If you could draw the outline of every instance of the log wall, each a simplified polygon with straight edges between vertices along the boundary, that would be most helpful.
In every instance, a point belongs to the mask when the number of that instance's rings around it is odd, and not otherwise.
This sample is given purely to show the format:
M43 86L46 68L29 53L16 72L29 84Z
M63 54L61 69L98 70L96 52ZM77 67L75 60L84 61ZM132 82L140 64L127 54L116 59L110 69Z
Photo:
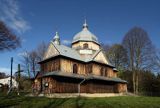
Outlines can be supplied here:
M127 91L127 84L121 83L117 83L116 85L116 89L118 93L128 92Z
M118 73L114 73L112 68L106 66L95 64L94 63L92 67L94 68L92 68L94 76L95 75L103 76L110 77L116 77L117 75L116 74ZM102 75L102 69L103 67L103 71L104 71Z
M59 70L63 72L68 72L73 73L73 65L75 65L76 63L77 67L77 74L88 75L88 74L92 74L101 76L112 77L117 77L117 72L114 72L113 69L107 66L102 65L94 63L87 63L87 64L72 60L64 58L58 58L42 63L41 66L41 70L42 72L46 72L59 71ZM105 74L102 74L102 69L104 71L103 73Z
M83 83L81 86L81 93L115 93L116 91L116 87L115 89L116 84L115 83L107 82L92 81L90 81Z
M63 58L61 58L60 61L60 70L64 72L68 72L73 73L73 65L76 64L77 66L77 74L81 74L85 75L92 74L101 76L112 77L117 77L117 72L114 72L113 69L107 66L102 65L93 63L84 64L79 62ZM104 72L103 73L105 74L102 74L102 67Z
M77 66L77 73L80 74L85 74L85 70L86 72L85 68L85 64L80 63L75 61L63 58L61 58L60 63L61 67L61 71L66 72L74 73L73 72L73 65L76 64Z
M43 72L47 72L56 71L60 70L60 59L56 58L58 59L55 59L45 62L42 64L41 65L41 71Z
M46 83L48 83L48 86L44 87L44 93L77 93L78 91L78 86L79 80L65 78L61 77L62 78L54 77L45 77L44 79L43 77L43 81L44 85Z
M64 78L60 77L62 78L54 77L46 77L44 78L43 79L43 84L48 83L48 86L44 86L43 88L43 92L48 94L49 93L78 93L78 84L79 84L81 80L68 78ZM81 89L80 92L83 93L119 93L126 92L127 88L126 89L126 84L117 83L113 82L108 82L92 80L89 80L85 82L81 85Z

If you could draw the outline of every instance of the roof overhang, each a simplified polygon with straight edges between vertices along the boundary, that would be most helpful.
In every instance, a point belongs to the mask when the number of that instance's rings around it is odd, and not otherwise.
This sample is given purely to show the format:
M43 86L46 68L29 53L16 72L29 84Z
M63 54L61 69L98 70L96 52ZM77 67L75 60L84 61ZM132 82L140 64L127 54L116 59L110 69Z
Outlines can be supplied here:
M41 64L48 61L53 59L56 58L61 57L66 58L80 62L85 64L88 63L94 63L104 65L109 67L114 68L114 66L109 64L107 64L100 62L91 60L87 61L79 60L72 58L62 55L55 55L57 56L53 56L51 57L46 59L39 62L37 63Z
M119 78L110 77L110 78L102 76L93 75L93 74L86 75L76 74L64 72L58 71L54 71L52 72L48 72L42 75L42 77L55 76L62 77L73 78L78 79L93 80L99 80L103 81L116 82L122 83L126 83L128 82Z
M89 40L75 40L77 41L72 41L72 45L79 42L92 42L100 46L100 44L98 42Z

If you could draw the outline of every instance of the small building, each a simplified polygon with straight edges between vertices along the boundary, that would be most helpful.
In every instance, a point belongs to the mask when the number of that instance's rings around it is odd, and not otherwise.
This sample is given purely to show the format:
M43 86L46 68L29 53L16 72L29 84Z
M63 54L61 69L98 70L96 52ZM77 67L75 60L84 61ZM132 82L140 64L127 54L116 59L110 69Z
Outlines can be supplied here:
M11 77L7 77L7 78L0 79L0 83L1 87L5 85L8 85L9 89L10 87L10 81ZM13 77L12 79L12 87L14 88L18 88L18 83Z
M117 77L117 72L118 72L115 68L108 60L105 53L102 48L98 40L97 36L96 36L92 33L89 30L86 21L83 25L82 31L81 31L74 36L72 42L71 47L66 46L61 44L60 39L60 38L57 32L53 39L50 43L42 61L40 62L39 62L41 69L41 70L37 75L34 82L33 88L39 91L39 92L48 94L55 93L120 93L127 92L127 82Z

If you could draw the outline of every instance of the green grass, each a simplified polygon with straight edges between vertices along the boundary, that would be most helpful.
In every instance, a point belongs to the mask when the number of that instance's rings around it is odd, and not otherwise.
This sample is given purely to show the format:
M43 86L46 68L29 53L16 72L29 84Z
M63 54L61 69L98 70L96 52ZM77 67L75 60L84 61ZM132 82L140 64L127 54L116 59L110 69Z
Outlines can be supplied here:
M119 97L93 98L69 98L61 99L41 97L29 97L12 95L8 96L0 95L0 108L9 108L7 107L16 108L160 108L160 97L133 97L129 96Z

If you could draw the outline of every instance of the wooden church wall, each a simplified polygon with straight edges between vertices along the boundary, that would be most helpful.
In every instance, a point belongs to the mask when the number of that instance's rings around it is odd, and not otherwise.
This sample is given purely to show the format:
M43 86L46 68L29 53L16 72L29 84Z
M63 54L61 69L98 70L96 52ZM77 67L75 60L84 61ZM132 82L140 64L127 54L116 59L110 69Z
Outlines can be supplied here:
M117 79L117 72L113 71L113 77L116 77Z
M116 87L115 91L116 89L118 93L128 92L127 91L127 84L123 83L118 83L117 82Z
M45 77L42 79L43 85L43 92L46 93L54 93L57 87L56 84L56 80L55 80L51 77ZM47 83L48 83L48 86L44 85Z
M58 58L51 60L41 64L41 70L42 72L46 72L59 71L59 70L63 72L69 72L73 73L73 65L76 64L77 66L77 73L80 74L84 74L82 75L88 74L92 74L101 76L112 77L117 77L117 72L114 72L112 68L102 65L94 63L83 64L83 63L71 60L64 58ZM104 72L105 70L105 74L102 75L102 67Z
M67 82L57 82L56 94L57 93L77 93L78 91L78 84L73 82L72 83L70 82L71 83Z
M76 64L78 69L77 70L78 74L84 74L82 75L87 74L101 75L101 68L103 67L106 72L107 73L103 76L112 77L117 77L117 72L113 72L113 69L109 67L98 64L92 63L85 64L75 61L63 58L61 58L60 61L61 71L65 72L69 72L73 73L73 65Z
M80 74L85 74L85 64L83 64L79 62L67 59L63 58L61 58L60 63L61 67L61 71L65 72L69 72L73 73L73 65L76 64L77 66L77 73Z
M92 74L93 72L93 63L88 63L90 64L86 64L85 67L85 74Z
M44 86L43 91L48 94L49 93L78 93L78 85L81 80L80 79L76 79L60 77L46 77L44 78L43 79L43 84L48 83L48 86ZM127 92L127 85L122 83L108 82L101 81L97 80L90 80L85 82L81 85L81 89L80 92L83 93L120 93Z
M127 84L123 83L109 82L98 81L97 79L97 81L93 80L95 81L91 80L93 81L88 81L82 84L81 87L81 93L122 93L127 92Z
M77 93L78 91L78 84L80 81L78 80L65 78L63 77L60 78L56 77L46 77L42 79L44 80L43 81L44 85L46 83L48 83L48 86L44 86L44 93L48 94L49 93Z
M108 77L114 77L114 73L112 68L108 68L107 70L108 74Z
M114 85L109 85L97 84L93 83L95 84L91 83L90 85L91 85L89 90L91 90L88 92L93 93L114 93L115 89L114 91Z
M94 63L92 67L93 73L94 75L98 75L102 76L102 71L101 73L103 67L103 71L106 73L104 74L103 75L103 76L110 77L116 77L117 75L117 73L113 72L113 69L109 67L97 64Z
M55 59L45 62L41 64L41 71L44 72L49 72L56 71L60 70L60 59L58 58L56 59Z

